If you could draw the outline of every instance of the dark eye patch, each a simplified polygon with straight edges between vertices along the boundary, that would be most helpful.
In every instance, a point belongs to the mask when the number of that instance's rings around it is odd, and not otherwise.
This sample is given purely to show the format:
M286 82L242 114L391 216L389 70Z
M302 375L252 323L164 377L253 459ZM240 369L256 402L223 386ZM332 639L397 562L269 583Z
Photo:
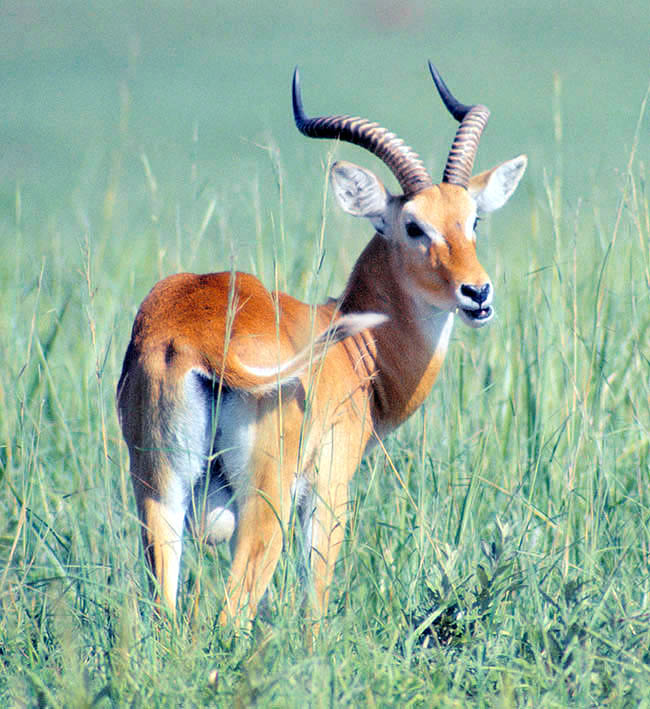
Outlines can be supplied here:
M476 231L478 224L481 219L481 218L477 216L475 219L473 226L473 231Z
M406 232L408 236L412 238L416 238L425 236L425 233L417 223L413 221L406 223Z

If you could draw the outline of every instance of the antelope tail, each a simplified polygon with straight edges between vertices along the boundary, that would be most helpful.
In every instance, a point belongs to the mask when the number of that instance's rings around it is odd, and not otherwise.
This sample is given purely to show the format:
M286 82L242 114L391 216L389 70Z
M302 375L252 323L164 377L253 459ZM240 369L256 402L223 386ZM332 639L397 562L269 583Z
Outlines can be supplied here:
M260 396L271 393L303 374L307 369L320 361L326 354L330 347L366 329L377 327L389 319L386 315L378 313L349 313L342 316L336 320L311 343L290 359L273 367L257 367L248 365L240 360L238 364L250 377L256 381L255 385L249 389L250 393Z

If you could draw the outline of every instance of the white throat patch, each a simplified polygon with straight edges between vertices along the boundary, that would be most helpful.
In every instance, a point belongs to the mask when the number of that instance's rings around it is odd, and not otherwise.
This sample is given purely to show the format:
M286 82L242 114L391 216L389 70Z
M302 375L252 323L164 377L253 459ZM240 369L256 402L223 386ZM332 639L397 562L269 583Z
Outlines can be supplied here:
M445 311L432 307L420 315L423 327L423 331L431 345L433 351L440 353L446 353L454 323L454 316L453 312Z

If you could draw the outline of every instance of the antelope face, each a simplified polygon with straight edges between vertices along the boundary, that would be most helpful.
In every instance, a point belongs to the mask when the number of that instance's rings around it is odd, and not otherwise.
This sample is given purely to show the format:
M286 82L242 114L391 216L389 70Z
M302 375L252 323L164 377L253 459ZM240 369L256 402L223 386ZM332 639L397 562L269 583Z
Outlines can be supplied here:
M395 240L399 243L408 276L413 283L419 295L429 304L441 310L457 311L465 323L473 327L480 327L488 323L493 317L492 301L493 289L489 277L478 260L476 253L476 238L477 206L466 190L455 185L441 184L424 190L406 202L402 208Z
M391 196L372 172L348 162L337 162L332 166L331 179L334 193L343 209L350 214L370 219L378 233L392 244L402 282L412 297L428 305L444 311L457 311L463 321L471 327L482 327L493 318L493 287L476 254L476 223L479 215L496 209L503 205L515 190L526 168L526 156L520 156L470 179L468 187L447 183L425 187L414 195Z

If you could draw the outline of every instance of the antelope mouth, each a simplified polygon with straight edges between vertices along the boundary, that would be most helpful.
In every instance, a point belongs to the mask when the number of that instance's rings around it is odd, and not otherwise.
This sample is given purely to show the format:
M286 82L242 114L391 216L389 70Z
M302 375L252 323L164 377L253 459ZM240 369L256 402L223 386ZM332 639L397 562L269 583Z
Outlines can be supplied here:
M490 306L473 309L465 308L459 308L459 313L463 321L472 327L476 328L481 327L488 323L492 318L494 314L494 309Z

